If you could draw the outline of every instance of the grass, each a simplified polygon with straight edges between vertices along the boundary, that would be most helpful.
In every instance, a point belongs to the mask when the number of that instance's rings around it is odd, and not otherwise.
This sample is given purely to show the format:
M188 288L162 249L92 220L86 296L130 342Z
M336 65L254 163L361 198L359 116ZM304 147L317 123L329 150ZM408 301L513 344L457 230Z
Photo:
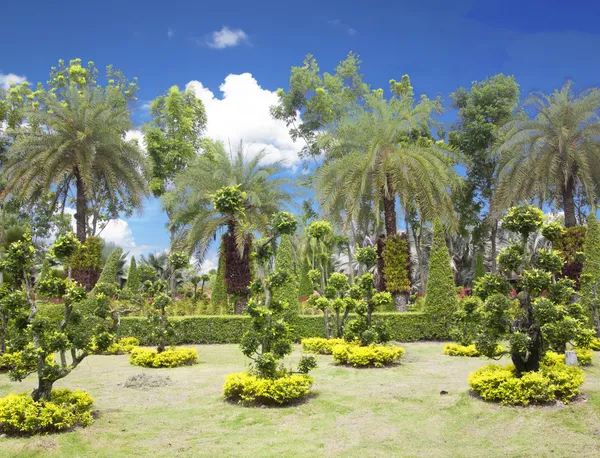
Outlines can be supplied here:
M86 390L93 396L100 416L92 426L64 434L30 438L0 438L0 456L23 457L128 457L132 456L173 457L219 456L302 457L328 456L361 457L417 456L444 457L600 456L600 366L586 367L585 400L566 406L515 408L485 403L469 394L467 374L486 363L486 359L442 356L443 343L412 343L403 345L407 352L400 366L381 369L353 369L334 365L330 356L319 356L319 367L314 373L314 397L300 405L284 408L247 408L222 401L221 391L225 375L245 369L245 360L235 345L198 346L200 365L170 369L146 369L129 365L127 356L91 356L56 386ZM121 385L129 376L141 373L169 375L174 385L144 390L126 388ZM7 375L0 375L0 395L31 390L34 384L33 377L20 384L9 382ZM301 348L297 345L292 359L298 359ZM447 395L440 395L441 390L449 391Z

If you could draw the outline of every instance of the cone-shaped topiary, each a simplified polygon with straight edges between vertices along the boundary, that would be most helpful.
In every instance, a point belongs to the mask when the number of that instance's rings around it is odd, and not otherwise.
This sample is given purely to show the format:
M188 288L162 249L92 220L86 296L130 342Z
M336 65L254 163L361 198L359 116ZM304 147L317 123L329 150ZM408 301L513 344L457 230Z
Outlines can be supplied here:
M600 337L600 320L598 308L598 303L600 283L600 225L597 220L596 215L592 212L588 218L588 223L584 245L584 259L581 280L582 306L589 312L593 319L596 335Z
M274 270L280 272L284 272L288 275L283 285L274 288L272 299L287 302L288 306L285 313L290 316L298 314L299 303L298 281L295 268L293 249L291 240L289 235L285 234L281 236L280 243L277 249L275 260Z
M127 279L126 288L133 293L138 293L141 287L141 282L140 277L135 258L136 257L132 256L130 263L128 275Z
M302 264L300 271L299 288L299 297L303 298L307 298L312 295L314 290L313 285L307 273L310 271L310 266L308 262L304 261Z
M458 307L458 300L455 286L453 273L450 262L450 257L445 238L443 228L438 219L434 223L433 241L430 253L427 287L427 292L425 302L425 310L429 315L432 321L433 325L432 329L435 336L442 337L446 337L448 333L448 328L451 322L452 316Z
M222 310L226 308L227 300L227 294L225 282L225 260L220 250L219 255L218 266L215 281L212 290L210 309L210 314L221 314Z
M119 261L123 252L122 248L117 248L109 254L99 279L97 283L105 283L112 284L116 282Z

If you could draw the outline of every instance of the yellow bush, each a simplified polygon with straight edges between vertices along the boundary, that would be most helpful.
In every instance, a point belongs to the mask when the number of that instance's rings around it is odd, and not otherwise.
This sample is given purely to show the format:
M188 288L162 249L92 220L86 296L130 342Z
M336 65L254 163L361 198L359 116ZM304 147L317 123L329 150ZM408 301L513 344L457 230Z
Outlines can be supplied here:
M313 353L324 354L332 354L333 348L334 346L345 343L344 339L332 338L334 339L316 338L307 338L301 340L302 347L304 351Z
M383 367L395 363L402 357L405 352L403 348L389 345L380 345L360 346L353 344L340 344L333 347L333 360L341 364L351 365L355 367Z
M191 365L197 363L198 359L197 351L193 348L181 347L172 347L167 349L160 353L156 350L144 348L136 347L131 350L129 362L132 364L139 366L156 368L165 367L169 368L187 365Z
M593 351L589 349L577 348L576 347L575 352L580 366L587 366L592 364ZM543 363L547 365L565 364L565 355L550 351L547 351L543 359Z
M13 369L19 362L21 356L20 352L15 352L13 353L7 353L0 355L0 371L4 371Z
M35 401L27 394L12 394L0 399L0 431L9 435L29 435L63 431L78 426L86 427L94 421L90 411L94 400L88 393L79 391L72 391L65 389L53 390L50 402Z
M600 351L600 338L593 338L589 346L590 349L594 351Z
M131 353L132 349L139 346L139 340L134 337L125 337L118 340L118 342L111 344L108 348L105 353L111 355L118 355Z
M443 351L444 354L450 356L456 356L477 357L481 356L475 345L473 344L466 346L458 344L451 343L445 345ZM498 355L502 354L505 350L504 346L498 345L496 352L497 356Z
M289 375L274 379L260 378L246 372L232 374L226 377L226 381L223 388L223 393L225 398L243 403L250 404L254 403L266 405L273 404L282 405L297 401L305 397L309 394L313 382L312 378L306 375L296 374Z
M484 400L496 402L506 405L524 405L542 403L560 400L567 403L580 393L580 387L585 380L581 369L574 367L569 367L564 364L564 355L551 354L546 356L543 361L539 372L530 372L523 374L521 378L516 378L515 367L511 364L504 366L489 364L470 374L468 382L472 389Z

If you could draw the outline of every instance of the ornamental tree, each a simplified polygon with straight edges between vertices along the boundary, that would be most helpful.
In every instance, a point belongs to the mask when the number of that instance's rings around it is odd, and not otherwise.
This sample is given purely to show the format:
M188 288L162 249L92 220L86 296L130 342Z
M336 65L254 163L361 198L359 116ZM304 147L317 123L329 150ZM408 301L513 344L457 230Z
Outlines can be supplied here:
M82 286L68 278L63 279L49 275L34 288L30 275L34 263L35 250L31 242L31 235L29 230L21 240L10 245L2 265L13 276L14 284L1 290L0 303L10 304L10 314L15 331L8 343L11 352L18 356L16 364L9 372L11 379L21 381L33 373L37 373L38 383L32 394L34 400L49 401L54 382L65 377L81 363L90 353L94 344L101 350L106 349L111 341L97 337L107 334L106 310L91 305L86 299L86 291ZM61 297L62 317L57 319L41 311L39 307L39 299L34 299L34 294L40 297ZM54 356L55 352L59 354L60 362L55 361ZM61 243L55 247L60 251Z
M584 248L584 257L583 268L581 276L581 293L582 297L581 301L587 313L591 314L593 320L596 336L600 338L600 317L599 313L600 303L600 298L598 294L598 289L600 285L600 225L597 220L595 213L591 212L588 218L588 225L585 237Z
M484 300L481 310L481 330L476 339L476 345L479 352L489 357L496 357L498 343L505 338L509 341L509 352L518 376L526 372L539 371L541 359L548 349L564 353L569 343L586 347L592 339L592 331L586 328L586 317L580 304L576 303L573 281L565 278L556 280L556 274L562 266L563 262L558 254L552 250L528 252L528 237L543 225L543 213L538 209L528 205L510 208L503 220L503 227L518 234L522 248L518 251L515 246L509 247L510 254L500 254L498 260L502 274L487 274L475 283L474 293ZM515 272L519 277L516 283L516 297L507 295L508 283L505 277Z

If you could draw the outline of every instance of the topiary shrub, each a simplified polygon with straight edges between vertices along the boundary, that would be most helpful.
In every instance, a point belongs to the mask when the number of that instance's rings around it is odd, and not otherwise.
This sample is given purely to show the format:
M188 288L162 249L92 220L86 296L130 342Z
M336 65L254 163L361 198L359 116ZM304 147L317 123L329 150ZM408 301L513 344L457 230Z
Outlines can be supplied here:
M138 366L156 368L168 368L192 365L198 363L198 355L196 349L184 347L174 347L168 348L161 352L151 349L137 347L132 349L130 355L129 362L134 365Z
M276 253L274 265L275 271L287 272L287 280L280 286L273 289L273 296L275 300L281 301L287 303L286 313L292 317L298 313L299 307L298 279L296 274L293 248L291 239L289 235L285 234L281 236L279 245Z
M132 256L130 263L127 280L125 287L128 291L136 295L140 291L142 283L141 284L140 274L138 270L136 260L134 256Z
M382 270L385 281L386 290L394 295L394 304L398 305L398 310L404 312L408 310L408 296L411 287L410 268L410 254L407 234L395 234L385 238L384 245L382 249L383 268Z
M424 311L429 315L436 333L441 336L447 334L447 329L451 326L452 317L458 307L458 299L454 282L454 276L450 262L450 257L444 234L443 227L438 219L434 223L433 241L430 253L427 285Z
M112 284L116 282L117 275L118 271L119 261L121 257L123 252L122 248L117 248L108 255L105 265L99 278L97 284Z
M525 372L518 378L514 365L499 366L492 364L487 365L470 374L469 379L469 385L482 399L507 405L523 405L547 403L558 400L567 403L580 394L580 388L584 381L584 376L581 369L567 366L556 358L545 358L537 372Z
M13 436L22 435L31 435L53 433L69 430L77 426L86 427L93 422L91 411L94 400L88 393L80 391L71 391L67 389L61 389L51 391L51 399L47 401L35 401L27 394L12 394L0 399L0 431L5 434Z
M600 298L597 291L600 287L600 225L597 220L594 211L588 216L588 227L586 232L583 253L584 260L580 279L581 281L581 301L586 313L588 313L593 323L597 337L600 337Z
M337 338L327 339L314 337L316 338L310 338L302 339L301 342L303 350L307 352L328 355L332 354L334 346L345 343L344 339Z
M267 378L263 378L244 372L227 375L223 390L224 398L246 404L273 405L284 405L298 401L309 395L313 380L310 376L303 374L292 374L273 379Z
M389 366L397 362L405 353L404 349L400 347L389 345L377 345L361 346L345 343L333 347L332 357L337 363L345 365L350 365L354 367L382 367Z
M99 279L102 268L102 241L99 237L89 236L86 240L73 255L71 259L71 266L72 278L83 285L88 291L92 289Z
M478 357L482 355L476 348L475 344L466 345L454 344L450 343L445 345L443 350L443 354L450 356ZM499 355L503 354L506 351L505 348L499 345L496 354Z

